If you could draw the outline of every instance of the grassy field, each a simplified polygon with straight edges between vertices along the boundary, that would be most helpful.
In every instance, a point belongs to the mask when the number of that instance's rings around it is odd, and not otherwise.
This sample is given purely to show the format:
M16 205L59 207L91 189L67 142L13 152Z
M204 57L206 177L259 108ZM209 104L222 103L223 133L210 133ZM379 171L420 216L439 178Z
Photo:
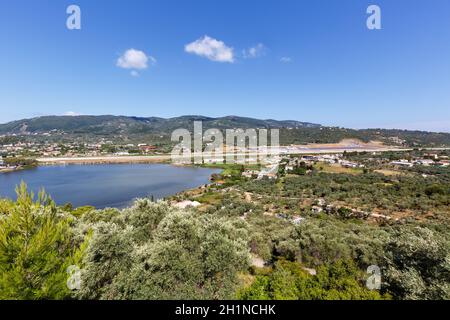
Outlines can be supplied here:
M261 166L257 164L253 165L228 164L203 164L202 167L209 168L216 168L223 169L222 174L224 176L231 176L240 175L242 170L259 170Z
M213 192L208 192L195 199L197 201L203 204L216 205L220 204L223 197L222 194Z
M359 168L347 168L343 167L338 164L336 164L318 163L314 165L314 168L321 172L330 173L336 173L341 174L339 173L354 174L361 174L363 173L363 169Z
M394 176L405 175L405 173L398 171L386 169L382 169L378 170L373 171L379 173L380 173L386 176Z

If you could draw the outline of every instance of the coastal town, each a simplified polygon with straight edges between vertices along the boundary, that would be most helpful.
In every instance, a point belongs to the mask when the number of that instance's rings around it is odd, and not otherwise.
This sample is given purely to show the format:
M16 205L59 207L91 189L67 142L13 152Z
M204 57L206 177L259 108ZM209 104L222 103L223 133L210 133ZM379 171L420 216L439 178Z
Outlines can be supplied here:
M365 168L364 164L357 161L350 161L345 155L353 152L373 155L373 158L366 158L366 162L372 160L380 164L387 165L393 167L410 168L417 165L426 166L449 166L449 157L445 154L440 154L438 150L432 150L413 157L410 156L393 160L381 157L384 152L395 151L406 154L413 149L401 149L397 147L367 145L352 141L352 142L339 145L297 145L281 146L268 152L274 154L278 156L265 159L267 167L260 171L251 170L243 173L245 177L267 178L274 179L279 167L288 173L299 169L299 167L316 163L321 163L344 168ZM1 143L15 136L0 136L0 171L9 171L32 165L30 161L48 160L52 163L65 162L78 159L92 159L121 160L145 162L146 156L150 160L154 157L159 156L161 160L168 160L168 154L162 150L160 146L144 143L117 143L103 138L94 143L68 142L61 142L57 143L48 141L38 142L10 141L6 143ZM267 150L234 147L229 149L225 147L223 151L240 153L248 156L243 160L247 163L259 163L258 154L262 151L267 153ZM222 163L224 159L209 158L204 160L204 164L213 164Z

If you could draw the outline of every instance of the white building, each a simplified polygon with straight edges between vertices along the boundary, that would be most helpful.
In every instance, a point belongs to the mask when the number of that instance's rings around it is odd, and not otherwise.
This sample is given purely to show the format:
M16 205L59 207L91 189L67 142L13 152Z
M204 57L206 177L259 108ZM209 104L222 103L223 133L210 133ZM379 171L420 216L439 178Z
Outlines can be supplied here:
M174 203L174 207L181 209L185 209L189 207L197 207L201 205L202 204L196 201L184 200L186 201L179 202L175 204Z
M425 166L429 166L435 164L435 161L430 159L420 159L416 161L417 164Z
M259 172L257 180L260 180L266 177L270 179L276 179L279 167L279 165L277 164L270 167L264 169Z
M305 219L305 218L298 216L293 216L291 220L293 224L298 225L302 223L302 221L306 220Z
M401 160L397 161L394 161L390 162L390 164L398 166L411 167L413 167L413 163L411 163L407 160Z

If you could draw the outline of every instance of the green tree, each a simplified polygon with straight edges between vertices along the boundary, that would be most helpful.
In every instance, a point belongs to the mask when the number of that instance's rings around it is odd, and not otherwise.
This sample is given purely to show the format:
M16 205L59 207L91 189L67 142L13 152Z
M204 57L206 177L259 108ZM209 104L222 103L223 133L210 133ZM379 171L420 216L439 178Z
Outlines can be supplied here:
M237 273L248 268L249 260L248 237L245 223L239 219L221 218L209 216L200 216L194 211L182 211L169 206L165 203L154 203L148 199L136 200L133 207L126 209L106 222L100 221L93 225L94 235L87 251L82 281L83 285L79 293L80 298L97 299L218 299L230 297L234 294L237 283Z
M385 273L386 281L389 285L388 290L396 297L400 299L416 300L417 299L450 299L450 240L448 227L444 226L442 232L423 226L405 226L400 228L396 228L393 233L390 241L385 245Z
M377 291L371 291L364 286L361 273L352 261L338 261L332 264L324 265L318 268L316 275L311 275L306 272L299 263L280 260L275 264L274 269L269 275L258 276L251 286L238 291L237 297L244 300L270 299L279 300L368 300L389 299L390 295L382 295Z
M71 293L67 286L68 273L67 268L71 265L77 265L80 261L84 246L79 247L74 242L70 224L72 218L65 214L57 211L55 203L42 191L35 202L33 193L28 193L26 184L22 183L16 190L17 194L17 202L4 203L0 208L2 212L0 216L0 299L62 299L70 297Z

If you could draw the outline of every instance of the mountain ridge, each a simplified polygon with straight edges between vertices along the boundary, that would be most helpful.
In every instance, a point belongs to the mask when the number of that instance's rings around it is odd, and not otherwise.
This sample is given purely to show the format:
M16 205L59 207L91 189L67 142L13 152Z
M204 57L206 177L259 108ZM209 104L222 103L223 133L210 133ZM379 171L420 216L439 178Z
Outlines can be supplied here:
M231 115L217 118L198 115L187 115L169 118L128 116L100 115L85 115L81 116L44 116L28 119L17 120L4 124L0 124L0 135L4 141L14 136L21 136L23 141L28 140L50 140L56 143L72 141L76 140L80 142L95 142L102 138L125 143L145 141L149 143L170 145L173 131L182 128L192 132L194 120L202 121L203 130L212 129L218 129L222 131L226 129L280 129L280 141L282 145L315 143L337 143L345 139L357 139L364 142L377 141L390 145L413 147L450 147L450 133L444 133L413 130L389 129L353 129L337 127L324 126L314 123L289 120L258 119Z
M204 127L221 129L230 128L298 128L317 128L322 126L319 124L290 120L259 119L246 117L233 116L233 115L221 117L209 117L198 115L187 115L169 118L155 117L122 116L106 115L81 115L79 116L44 116L13 121L4 124L0 124L0 134L13 134L42 133L54 130L63 131L69 133L88 133L102 131L109 133L114 130L120 129L134 133L137 132L165 132L168 130L174 130L178 128L191 127L193 121L203 121Z

